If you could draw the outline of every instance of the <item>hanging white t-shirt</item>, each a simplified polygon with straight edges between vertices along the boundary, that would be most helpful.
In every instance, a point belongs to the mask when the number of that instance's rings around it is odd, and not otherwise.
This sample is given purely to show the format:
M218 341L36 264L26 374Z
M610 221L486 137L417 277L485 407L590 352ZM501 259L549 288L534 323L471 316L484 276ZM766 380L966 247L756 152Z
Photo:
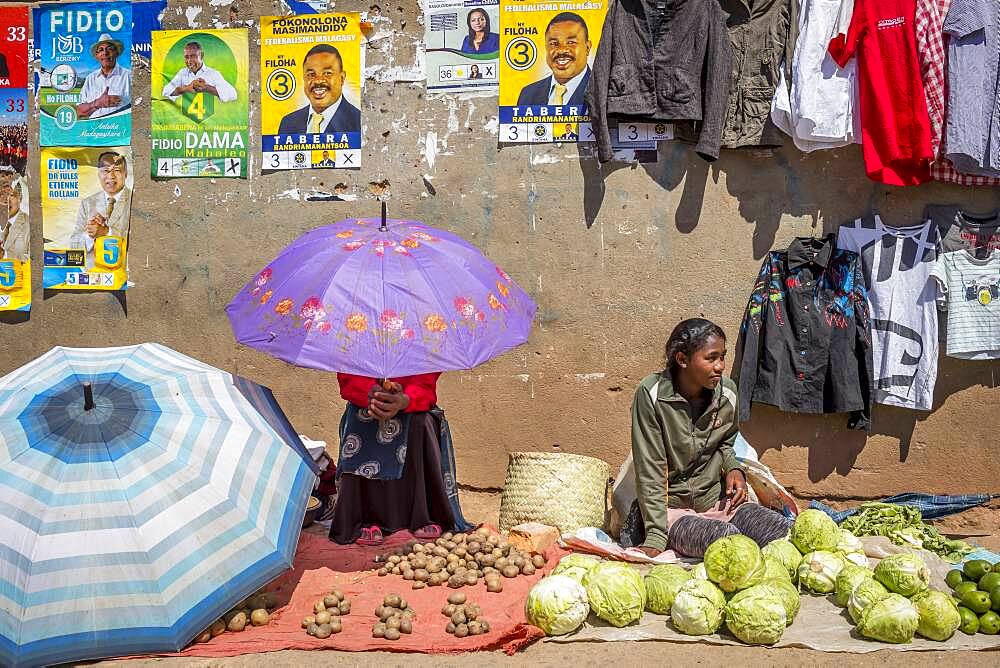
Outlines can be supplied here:
M937 286L931 275L936 263L939 228L931 221L911 227L887 227L876 214L842 226L839 231L838 247L856 252L861 256L871 316L874 370L875 400L880 403L919 410L931 410L938 360L938 315L936 306Z
M1000 359L1000 250L994 250L985 258L979 259L970 254L967 249L940 255L932 274L939 284L939 296L945 303L948 313L946 353L952 357L974 360Z

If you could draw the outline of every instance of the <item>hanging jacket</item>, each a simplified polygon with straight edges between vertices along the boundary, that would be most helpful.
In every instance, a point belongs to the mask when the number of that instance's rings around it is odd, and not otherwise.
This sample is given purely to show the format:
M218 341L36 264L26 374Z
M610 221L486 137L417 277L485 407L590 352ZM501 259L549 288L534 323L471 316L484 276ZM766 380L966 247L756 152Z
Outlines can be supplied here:
M698 121L695 150L708 161L718 158L729 90L731 53L722 11L717 0L616 0L607 12L586 98L598 146L598 157L602 163L614 157L608 120L615 118L636 121L665 122L680 120Z
M752 402L771 404L786 412L813 414L847 412L852 414L849 421L850 428L869 429L874 390L870 318L861 260L856 253L836 248L835 235L831 234L821 239L796 238L787 250L771 251L763 262L746 309L736 350L733 378L739 389L739 421L748 421Z
M785 82L791 82L790 68L798 30L798 0L718 0L725 15L732 51L732 79L722 140L722 147L735 148L751 146L782 146L782 134L770 120L770 106L784 65Z

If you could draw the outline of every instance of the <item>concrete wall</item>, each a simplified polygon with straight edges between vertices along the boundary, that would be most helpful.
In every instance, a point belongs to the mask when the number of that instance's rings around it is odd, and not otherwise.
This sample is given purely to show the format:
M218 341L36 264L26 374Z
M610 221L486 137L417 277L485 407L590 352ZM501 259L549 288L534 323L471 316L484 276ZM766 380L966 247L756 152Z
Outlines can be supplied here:
M370 11L378 30L366 56L369 73L363 106L366 146L362 171L255 175L248 181L148 180L148 68L137 68L135 128L136 175L130 260L135 289L127 293L127 316L111 294L60 294L44 300L38 283L30 322L1 325L0 373L11 370L56 345L95 346L156 341L271 386L300 433L335 444L342 404L333 375L291 367L234 344L223 309L242 284L297 236L313 227L351 216L378 215L377 194L387 197L391 216L414 218L464 235L503 267L539 302L537 323L529 344L473 371L445 375L438 390L454 429L460 482L475 489L502 486L508 451L554 449L602 457L617 468L629 448L629 407L636 382L661 365L664 340L675 322L698 314L716 320L735 338L751 285L764 253L800 235L822 234L855 217L877 210L891 224L916 223L926 203L960 202L979 210L1000 206L1000 192L935 184L908 189L882 187L866 180L857 148L805 156L790 148L767 158L731 152L710 167L680 145L663 144L656 164L617 164L602 171L572 145L496 148L496 97L431 99L415 79L423 30L416 0L379 7L339 0L336 10ZM758 406L744 432L782 482L802 497L871 498L906 490L937 492L1000 491L998 363L942 360L934 412L924 413L877 407L871 437L845 430L845 416L799 417ZM284 10L279 1L171 0L165 28L250 26L252 97L259 98L255 17ZM304 200L314 190L340 193L348 202L309 202ZM259 148L259 112L251 110L252 145ZM33 242L40 256L42 229L36 212ZM41 211L36 192L32 211Z

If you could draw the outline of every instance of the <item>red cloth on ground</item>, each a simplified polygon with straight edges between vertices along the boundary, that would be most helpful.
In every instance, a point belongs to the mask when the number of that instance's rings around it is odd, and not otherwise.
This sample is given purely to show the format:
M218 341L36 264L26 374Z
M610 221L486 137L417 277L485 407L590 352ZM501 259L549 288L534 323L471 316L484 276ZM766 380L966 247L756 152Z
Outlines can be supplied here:
M404 393L409 396L410 402L405 412L418 412L430 410L436 403L436 384L441 372L421 374L389 379L402 385ZM344 373L336 373L342 398L360 408L367 408L369 404L369 391L376 382L374 378Z
M343 546L331 542L324 536L303 532L299 542L293 569L267 587L277 595L277 605L267 626L249 627L244 632L226 632L205 643L192 645L178 653L163 653L155 656L223 657L290 649L307 650L332 649L344 651L388 651L448 654L501 649L510 654L545 636L541 630L527 623L524 612L524 602L531 587L554 567L558 560L568 552L555 546L546 551L547 564L534 575L503 580L503 593L487 593L484 583L459 590L481 606L492 629L487 634L457 638L446 633L447 619L440 613L448 595L456 590L443 586L412 590L411 583L398 576L379 577L373 569L375 555L383 555L413 539L409 532L398 532L380 547ZM302 618L313 613L313 603L335 588L342 590L352 602L351 614L342 617L343 631L326 639L311 638L301 627ZM372 627L376 621L374 611L388 593L400 594L416 612L412 633L395 642L371 637Z
M830 55L842 68L857 54L860 89L862 148L869 179L891 185L916 185L930 180L929 163L933 158L930 121L917 53L914 20L917 0L856 0L854 12L847 35L835 36L829 46Z

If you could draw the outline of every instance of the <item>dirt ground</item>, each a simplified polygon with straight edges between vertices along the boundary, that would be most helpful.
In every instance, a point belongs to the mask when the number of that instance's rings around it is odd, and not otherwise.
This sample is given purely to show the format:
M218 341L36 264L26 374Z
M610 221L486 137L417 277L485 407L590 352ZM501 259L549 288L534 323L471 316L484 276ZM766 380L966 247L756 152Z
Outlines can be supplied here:
M809 666L813 668L841 668L845 665L865 667L963 666L961 668L1000 667L1000 652L953 651L949 652L883 651L863 655L826 653L806 649L743 647L646 641L642 642L592 643L584 642L570 644L537 642L511 658L498 651L455 656L407 654L380 652L357 653L334 651L284 651L219 659L174 658L100 662L94 665L104 668L285 668L308 666L396 666L417 667L524 666L561 668L606 667L630 664L640 666L659 664L752 667ZM500 493L462 490L461 497L464 514L470 522L496 525L500 507ZM1000 513L992 507L981 509L972 521L973 529L965 533L956 525L952 530L974 536L977 543L994 550L1000 549L1000 532L994 531ZM309 530L320 532L325 530L315 525ZM961 525L961 520L953 519L950 524Z
M103 668L286 668L308 666L397 666L416 667L525 666L562 668L566 666L606 668L617 665L688 665L753 667L758 666L790 667L807 665L811 668L839 668L845 665L864 667L885 666L915 667L920 666L960 666L964 668L993 667L1000 665L1000 652L918 652L882 651L865 655L823 653L811 650L698 645L661 642L599 643L562 644L538 642L511 658L498 652L456 656L401 654L380 652L352 653L329 651L286 651L221 659L160 659L98 663Z

